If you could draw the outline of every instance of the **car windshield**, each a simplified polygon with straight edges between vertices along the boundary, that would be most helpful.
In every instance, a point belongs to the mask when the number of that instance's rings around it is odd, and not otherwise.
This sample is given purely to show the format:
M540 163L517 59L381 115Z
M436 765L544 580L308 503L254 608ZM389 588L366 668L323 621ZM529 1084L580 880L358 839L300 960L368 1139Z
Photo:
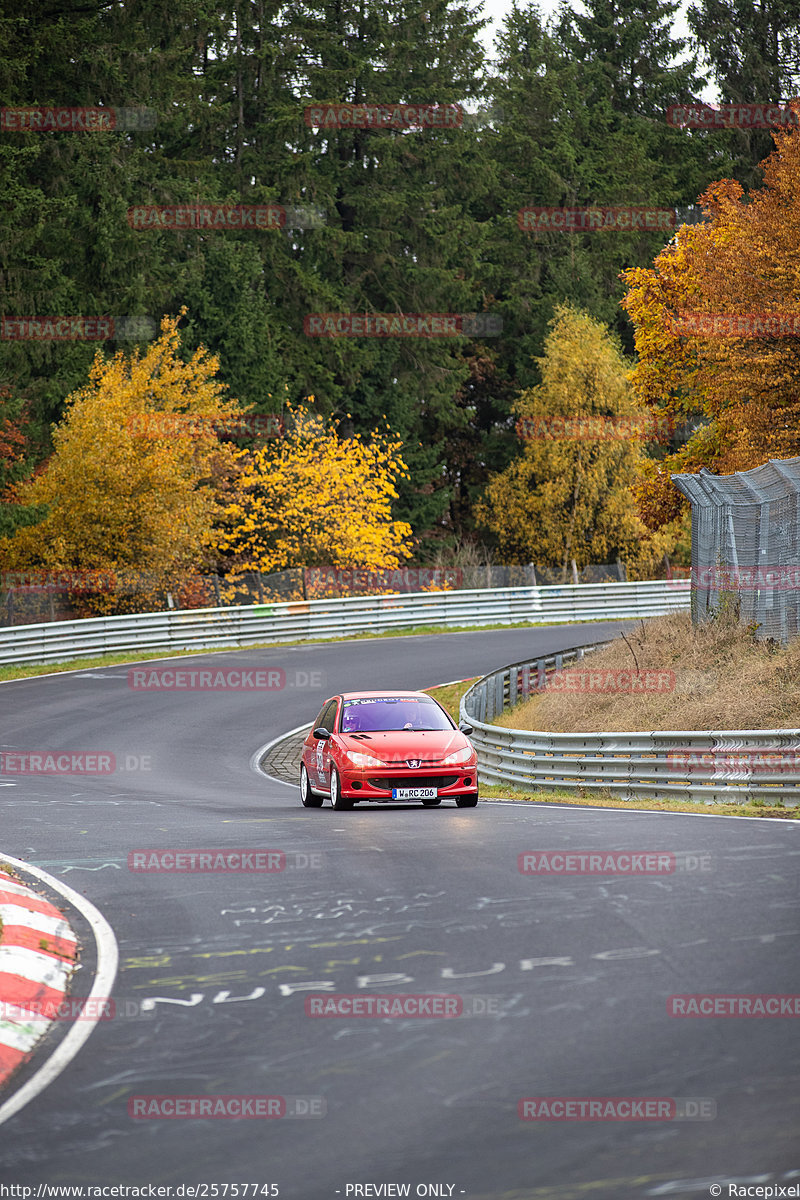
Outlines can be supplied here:
M392 731L448 730L453 728L446 715L436 702L430 699L411 697L366 697L344 701L341 728L342 733Z

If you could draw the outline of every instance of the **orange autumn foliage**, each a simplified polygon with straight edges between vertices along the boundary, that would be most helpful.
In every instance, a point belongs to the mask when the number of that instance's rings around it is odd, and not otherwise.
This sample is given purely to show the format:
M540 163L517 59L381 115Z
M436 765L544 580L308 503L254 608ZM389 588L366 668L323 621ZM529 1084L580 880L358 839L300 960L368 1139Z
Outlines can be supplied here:
M748 469L770 459L800 455L800 129L774 134L775 150L764 162L764 187L746 195L736 181L724 180L711 184L700 200L711 221L701 226L680 228L675 238L657 257L652 268L630 268L621 274L629 289L622 303L634 322L638 360L630 379L639 401L673 417L698 417L702 424L676 454L643 465L636 488L640 514L652 529L675 518L681 502L669 480L670 472L697 471L702 465L719 474ZM783 331L764 317L784 317ZM717 319L733 317L735 324Z

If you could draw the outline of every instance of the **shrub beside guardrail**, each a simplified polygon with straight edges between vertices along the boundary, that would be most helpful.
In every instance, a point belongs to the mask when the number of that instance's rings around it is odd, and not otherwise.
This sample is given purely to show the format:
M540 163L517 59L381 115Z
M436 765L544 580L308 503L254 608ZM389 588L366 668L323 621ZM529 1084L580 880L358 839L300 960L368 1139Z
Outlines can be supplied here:
M341 598L238 607L182 610L16 626L0 630L0 664L53 662L112 652L169 651L245 646L256 643L333 638L361 632L379 632L418 627L531 623L566 623L659 616L671 611L690 609L690 585L688 580L492 589Z
M610 643L588 644L562 653L514 663L483 677L465 693L460 706L460 718L473 726L472 741L478 753L480 782L524 788L555 789L581 792L610 791L624 801L666 797L709 803L751 803L755 801L790 807L800 804L800 729L578 733L553 733L513 729L490 723L506 709L540 689L548 675Z

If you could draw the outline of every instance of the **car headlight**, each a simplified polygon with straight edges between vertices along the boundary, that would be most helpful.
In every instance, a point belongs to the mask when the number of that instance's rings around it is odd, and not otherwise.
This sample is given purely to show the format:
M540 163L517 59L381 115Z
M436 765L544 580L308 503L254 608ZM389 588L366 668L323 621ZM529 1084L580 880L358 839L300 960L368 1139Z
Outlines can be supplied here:
M359 768L380 768L385 765L382 761L368 754L348 751L345 755L351 764Z
M451 765L465 763L471 759L473 752L470 747L466 747L454 752L444 758L443 763L447 765Z

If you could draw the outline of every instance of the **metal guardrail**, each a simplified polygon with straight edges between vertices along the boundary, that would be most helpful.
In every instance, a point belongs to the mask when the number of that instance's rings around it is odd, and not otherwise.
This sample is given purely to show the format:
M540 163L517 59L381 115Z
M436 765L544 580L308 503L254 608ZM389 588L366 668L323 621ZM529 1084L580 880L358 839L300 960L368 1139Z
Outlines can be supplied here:
M578 733L553 733L517 730L490 723L508 707L538 690L548 675L610 643L589 644L558 654L515 663L483 677L461 698L460 717L474 727L471 739L478 752L480 782L530 788L611 792L623 799L670 797L708 803L743 803L759 801L793 807L800 804L800 729Z
M359 632L376 632L418 627L531 623L563 623L659 616L671 611L690 609L689 580L534 587L356 597L237 607L171 611L16 626L0 630L0 664L53 662L112 652L173 651L243 646L265 642L337 637Z

